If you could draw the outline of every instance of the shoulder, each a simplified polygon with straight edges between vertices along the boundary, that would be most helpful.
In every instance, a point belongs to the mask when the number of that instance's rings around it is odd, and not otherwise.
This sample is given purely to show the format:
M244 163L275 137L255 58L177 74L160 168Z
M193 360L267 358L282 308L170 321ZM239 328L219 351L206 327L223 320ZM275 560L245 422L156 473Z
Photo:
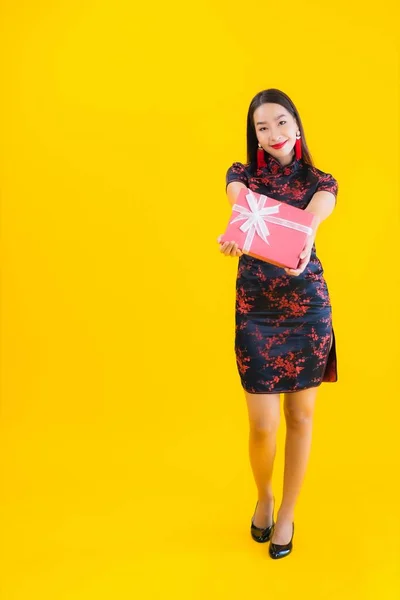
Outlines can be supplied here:
M226 175L226 188L229 183L234 181L238 181L248 185L250 179L252 175L250 171L250 164L246 163L238 162L233 162L227 170Z
M227 173L237 173L241 174L244 173L250 176L250 164L246 163L238 162L233 162L229 168L228 167Z
M308 165L308 169L311 176L312 175L318 182L332 180L337 181L331 173L327 172L324 171L314 166Z
M330 173L317 168L317 167L309 165L308 168L308 179L312 181L316 186L315 191L329 191L336 196L338 191L338 182L336 178Z

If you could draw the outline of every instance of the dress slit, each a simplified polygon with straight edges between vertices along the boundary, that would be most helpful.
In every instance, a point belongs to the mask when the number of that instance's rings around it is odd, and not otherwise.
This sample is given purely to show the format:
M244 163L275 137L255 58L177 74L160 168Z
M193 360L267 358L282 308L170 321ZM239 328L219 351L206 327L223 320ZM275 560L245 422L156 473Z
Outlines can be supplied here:
M338 380L337 367L336 344L335 339L335 335L332 327L332 342L330 350L328 355L327 362L324 374L322 381L325 382L335 382Z

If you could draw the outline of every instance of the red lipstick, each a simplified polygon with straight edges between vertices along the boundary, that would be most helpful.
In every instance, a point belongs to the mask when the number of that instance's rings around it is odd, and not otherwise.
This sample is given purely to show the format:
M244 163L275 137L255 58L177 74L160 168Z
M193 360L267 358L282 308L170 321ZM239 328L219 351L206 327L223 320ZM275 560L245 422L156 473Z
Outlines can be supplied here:
M275 149L279 149L283 147L286 144L287 140L286 141L280 144L275 145L271 146L271 147Z

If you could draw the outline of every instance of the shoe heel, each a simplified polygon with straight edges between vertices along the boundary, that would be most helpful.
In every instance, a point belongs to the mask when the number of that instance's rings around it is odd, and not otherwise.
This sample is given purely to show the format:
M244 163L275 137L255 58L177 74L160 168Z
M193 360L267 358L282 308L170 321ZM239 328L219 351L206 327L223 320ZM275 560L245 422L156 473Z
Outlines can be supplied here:
M251 528L250 530L252 539L259 543L264 543L270 540L275 524L274 519L275 501L274 497L274 505L272 519L272 523L269 527L263 528L259 528L254 525L253 518L251 521ZM254 513L258 505L258 501L257 500L256 506L254 511Z

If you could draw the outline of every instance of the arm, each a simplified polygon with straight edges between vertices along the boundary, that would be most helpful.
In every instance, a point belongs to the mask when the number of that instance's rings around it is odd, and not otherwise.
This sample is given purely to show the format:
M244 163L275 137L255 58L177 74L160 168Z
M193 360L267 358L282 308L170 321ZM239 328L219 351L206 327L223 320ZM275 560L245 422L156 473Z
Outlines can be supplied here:
M316 227L318 227L322 221L326 219L333 211L335 207L336 201L335 195L333 193L326 191L317 191L312 197L309 203L305 209L305 211L311 212L317 217L316 222Z
M227 197L228 195L228 200L231 206L235 203L238 196L242 188L247 188L247 186L243 183L236 181L229 183L226 189Z
M334 194L330 192L321 190L316 192L312 197L308 205L304 210L313 213L315 217L315 220L313 226L313 234L308 239L304 249L300 255L300 262L297 269L285 269L286 273L292 275L296 276L303 272L309 262L312 249L318 228L322 221L326 219L334 210L336 202L336 198Z
M233 181L228 184L226 190L229 202L231 206L235 203L238 195L239 195L241 188L248 188L245 184L237 181ZM220 251L227 256L241 256L242 254L238 247L236 243L232 242L227 242L221 243L220 240L221 235L216 239L220 244Z

